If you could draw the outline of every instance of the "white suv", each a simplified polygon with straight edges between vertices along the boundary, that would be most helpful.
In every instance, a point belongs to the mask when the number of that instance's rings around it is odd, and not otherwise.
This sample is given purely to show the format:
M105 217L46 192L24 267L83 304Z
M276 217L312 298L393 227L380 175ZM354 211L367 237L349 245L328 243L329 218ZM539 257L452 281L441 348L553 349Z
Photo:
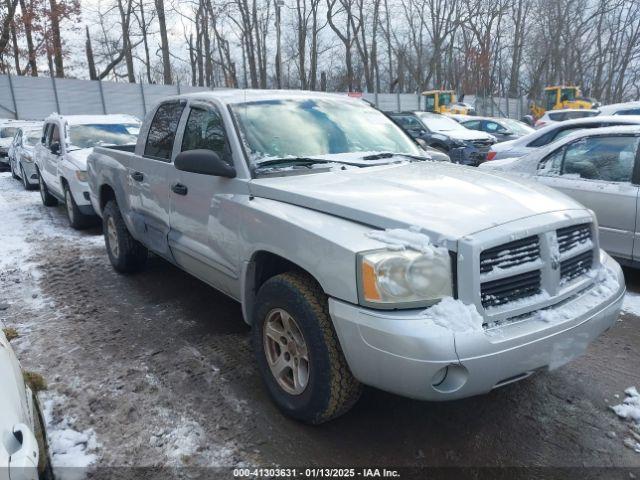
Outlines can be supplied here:
M64 116L54 113L45 120L41 142L35 147L35 160L42 200L45 206L54 206L60 201L65 204L70 224L73 228L79 229L95 223L96 217L90 201L86 170L86 160L94 146L125 145L136 143L140 122L137 118L129 115L100 115L88 116L84 115Z

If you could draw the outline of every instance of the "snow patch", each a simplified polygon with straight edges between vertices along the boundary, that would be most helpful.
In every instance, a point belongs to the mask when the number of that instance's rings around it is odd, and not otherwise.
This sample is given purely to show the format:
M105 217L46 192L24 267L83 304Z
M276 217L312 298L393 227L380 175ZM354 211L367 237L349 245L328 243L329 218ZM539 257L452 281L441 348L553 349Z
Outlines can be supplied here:
M407 249L413 249L431 257L437 253L446 252L446 249L433 245L430 238L427 234L421 232L421 227L417 226L412 226L407 229L387 229L383 231L378 230L366 233L367 237L388 245L390 249L401 251Z
M468 305L451 297L445 297L438 303L422 312L426 320L436 326L444 328L454 333L477 332L483 330L483 318L478 312L474 305Z
M640 394L635 386L633 386L626 389L625 392L626 397L621 404L615 405L610 407L619 418L627 420L632 423L629 430L632 436L624 439L624 445L638 453L640 453Z
M75 420L69 417L57 418L54 414L54 409L63 410L62 406L66 403L66 399L60 395L55 395L45 392L40 397L50 450L51 462L57 478L65 477L65 472L70 473L65 467L75 467L85 468L95 463L98 458L96 452L99 446L94 429L87 429L83 431L79 431L74 428ZM78 471L73 471L73 478L77 478Z
M637 316L640 316L640 294L632 292L627 291L624 300L622 308L623 312Z

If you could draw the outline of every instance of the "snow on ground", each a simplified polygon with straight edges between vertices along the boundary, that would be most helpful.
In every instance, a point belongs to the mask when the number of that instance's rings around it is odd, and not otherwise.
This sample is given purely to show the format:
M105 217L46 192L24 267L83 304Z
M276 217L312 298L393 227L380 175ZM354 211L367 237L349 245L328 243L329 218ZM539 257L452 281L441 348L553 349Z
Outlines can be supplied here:
M624 441L624 445L640 454L640 394L635 386L625 389L625 398L622 403L611 407L614 412L619 417L628 421L629 425L629 432Z
M57 477L61 478L60 469L67 467L78 467L85 468L96 462L97 458L96 452L99 446L94 429L86 429L81 432L74 428L75 420L67 416L59 416L68 400L62 396L48 392L42 392L39 397L45 421L47 425L47 438L49 443L51 462Z
M627 291L622 308L623 312L637 316L640 316L640 294L633 292Z

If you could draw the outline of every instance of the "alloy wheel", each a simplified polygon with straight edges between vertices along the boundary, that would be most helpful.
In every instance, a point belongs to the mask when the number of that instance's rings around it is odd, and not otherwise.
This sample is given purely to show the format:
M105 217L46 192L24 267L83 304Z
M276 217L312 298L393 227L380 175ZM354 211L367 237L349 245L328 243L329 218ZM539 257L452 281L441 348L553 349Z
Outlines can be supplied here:
M114 258L118 258L119 254L119 248L117 232L116 226L113 217L109 216L107 220L107 233L108 245L112 255Z
M307 345L301 330L293 317L284 310L279 308L269 311L263 327L263 345L268 365L279 386L286 392L292 395L301 395L309 383L310 369L309 355Z

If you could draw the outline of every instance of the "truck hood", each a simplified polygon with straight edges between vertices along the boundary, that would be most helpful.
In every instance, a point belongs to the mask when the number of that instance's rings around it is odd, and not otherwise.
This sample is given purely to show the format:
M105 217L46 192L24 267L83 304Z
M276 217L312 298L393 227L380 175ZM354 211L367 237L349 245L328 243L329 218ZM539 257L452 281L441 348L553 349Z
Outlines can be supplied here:
M453 164L430 162L417 162L409 164L362 168L314 174L256 179L251 181L250 190L255 197L266 198L305 207L382 229L418 226L435 239L456 240L463 236L519 219L548 212L584 208L569 197L537 183Z
M84 149L73 150L67 153L67 159L76 166L79 170L83 170L83 171L87 169L87 161L88 157L93 150L93 148L86 148Z

